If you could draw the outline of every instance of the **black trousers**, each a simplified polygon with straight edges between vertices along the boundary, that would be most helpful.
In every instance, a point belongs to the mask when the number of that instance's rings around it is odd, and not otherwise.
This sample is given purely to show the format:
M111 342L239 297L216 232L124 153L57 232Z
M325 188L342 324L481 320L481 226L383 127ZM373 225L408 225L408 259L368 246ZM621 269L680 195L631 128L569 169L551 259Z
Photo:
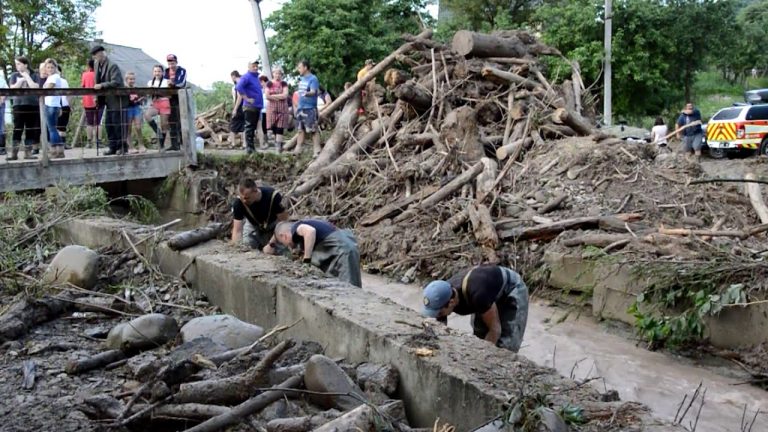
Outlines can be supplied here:
M170 150L179 150L181 141L181 127L180 112L179 105L180 107L179 97L175 95L170 97L171 112L169 118L169 130L171 142Z
M25 146L29 147L40 142L40 115L39 106L33 105L16 105L12 107L13 128L12 141L13 147L18 147L21 142L22 135L25 135Z
M105 115L105 124L110 151L115 152L127 149L127 145L125 141L125 135L124 126L126 122L125 112L120 109L107 106Z
M245 137L247 148L255 151L255 133L257 129L259 121L261 117L261 108L249 108L251 107L244 109L245 123Z

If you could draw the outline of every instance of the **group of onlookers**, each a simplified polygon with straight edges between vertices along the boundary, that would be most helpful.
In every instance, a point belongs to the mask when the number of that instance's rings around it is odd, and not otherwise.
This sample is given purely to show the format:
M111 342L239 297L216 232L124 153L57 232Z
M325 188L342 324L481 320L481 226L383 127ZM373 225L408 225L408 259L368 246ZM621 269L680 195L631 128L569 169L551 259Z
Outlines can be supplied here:
M156 134L160 150L165 149L166 137L170 140L170 150L180 150L181 133L178 96L131 94L127 96L111 94L101 95L87 95L82 97L87 141L85 147L99 146L100 142L99 132L103 118L109 149L103 154L108 155L129 153L129 144L136 138L136 147L132 152L146 152L141 132L142 124L145 120ZM0 154L7 154L7 160L34 159L39 151L41 124L41 111L37 96L29 95L11 96L13 131L9 147L6 141L4 121L0 120ZM82 74L80 84L81 88L107 89L136 87L136 74L130 70L124 74L118 65L110 60L103 46L96 46L90 52L92 57ZM37 72L32 69L28 58L21 56L15 58L15 72L10 76L8 87L14 89L55 89L68 88L70 84L61 76L61 69L56 60L50 58L41 63ZM44 97L44 117L49 147L49 157L55 159L64 157L66 131L69 120L70 108L67 96L48 95ZM169 54L166 59L168 64L166 69L160 64L153 66L153 77L146 86L152 88L186 88L186 70L179 66L175 55ZM4 118L5 98L0 98L0 119Z
M232 72L234 106L230 126L230 140L234 143L237 135L243 134L242 140L247 153L250 154L256 151L255 141L258 133L261 149L267 149L270 131L274 136L276 152L282 152L283 141L286 130L297 129L297 139L294 153L300 153L307 134L312 134L313 152L315 157L321 150L318 109L319 104L330 103L330 95L320 86L318 78L312 73L309 61L301 60L296 67L300 77L297 91L289 97L289 85L284 79L285 74L282 68L278 67L272 69L272 78L260 74L258 61L249 62L247 73L242 75L237 71Z

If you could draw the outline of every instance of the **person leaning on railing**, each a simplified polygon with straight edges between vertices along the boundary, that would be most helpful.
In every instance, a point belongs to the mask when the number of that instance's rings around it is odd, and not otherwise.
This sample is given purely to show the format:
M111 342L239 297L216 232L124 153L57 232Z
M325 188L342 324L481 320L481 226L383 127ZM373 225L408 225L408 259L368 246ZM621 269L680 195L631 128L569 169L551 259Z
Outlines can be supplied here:
M178 66L178 61L176 55L170 53L167 57L168 68L164 71L164 77L167 81L169 88L174 88L181 89L186 87L187 77L186 70L182 67ZM181 124L179 108L179 98L177 94L170 97L171 110L170 121L170 129L171 145L170 150L180 150Z
M62 141L57 128L59 116L61 115L61 108L62 104L61 100L62 96L54 95L48 95L44 97L45 101L45 116L50 148L49 154L51 159L65 158L64 144ZM49 58L44 63L47 74L46 80L43 87L47 89L58 89L62 88L61 76L58 72L58 65L55 60Z
M124 125L125 123L125 112L122 110L127 107L127 97L115 94L98 97L99 105L106 105L106 126L109 143L109 150L103 154L108 155L122 154L127 152L127 145L125 141ZM104 47L99 45L93 48L91 52L97 66L96 73L96 83L93 88L97 90L104 89L122 88L124 85L122 72L117 64L109 60Z

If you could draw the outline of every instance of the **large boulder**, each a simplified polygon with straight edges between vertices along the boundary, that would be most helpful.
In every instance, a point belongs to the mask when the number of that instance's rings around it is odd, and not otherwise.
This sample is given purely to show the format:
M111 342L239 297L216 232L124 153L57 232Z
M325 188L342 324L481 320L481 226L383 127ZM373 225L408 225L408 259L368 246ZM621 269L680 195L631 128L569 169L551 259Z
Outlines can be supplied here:
M244 322L230 315L214 315L195 318L191 320L181 328L182 341L187 342L200 337L205 337L209 338L214 342L226 346L231 349L241 348L250 345L259 339L265 333L262 327Z
M179 331L177 322L174 318L163 314L156 313L141 316L126 323L122 323L113 328L107 337L106 346L111 349L121 349L125 351L140 350L148 349L160 346L174 339Z
M351 410L362 404L365 397L363 393L350 377L331 359L325 356L317 354L311 357L306 364L304 379L306 388L311 391L326 393L345 393L357 395L358 398L348 396L310 395L311 400L316 404L326 409L337 408L343 411Z
M91 289L96 285L98 278L98 273L99 255L94 251L86 247L77 245L69 245L60 250L49 265L42 279L48 283L64 283L68 282L76 286L86 289Z

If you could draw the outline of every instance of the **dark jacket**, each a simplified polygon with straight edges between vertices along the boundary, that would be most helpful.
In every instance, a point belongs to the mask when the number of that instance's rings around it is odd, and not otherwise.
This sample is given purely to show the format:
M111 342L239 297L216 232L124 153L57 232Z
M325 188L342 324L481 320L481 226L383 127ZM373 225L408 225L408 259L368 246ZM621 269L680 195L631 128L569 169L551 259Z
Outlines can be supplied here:
M187 74L185 69L183 67L177 66L174 79L171 83L170 76L170 70L165 68L164 77L167 81L168 79L169 84L173 84L174 87L178 88L182 88L186 87L186 78Z
M103 62L97 63L95 81L96 84L101 84L102 88L107 89L124 87L124 81L122 73L118 65L107 59ZM127 96L106 95L108 96L99 96L99 105L105 105L111 109L120 109L126 107L128 103Z

